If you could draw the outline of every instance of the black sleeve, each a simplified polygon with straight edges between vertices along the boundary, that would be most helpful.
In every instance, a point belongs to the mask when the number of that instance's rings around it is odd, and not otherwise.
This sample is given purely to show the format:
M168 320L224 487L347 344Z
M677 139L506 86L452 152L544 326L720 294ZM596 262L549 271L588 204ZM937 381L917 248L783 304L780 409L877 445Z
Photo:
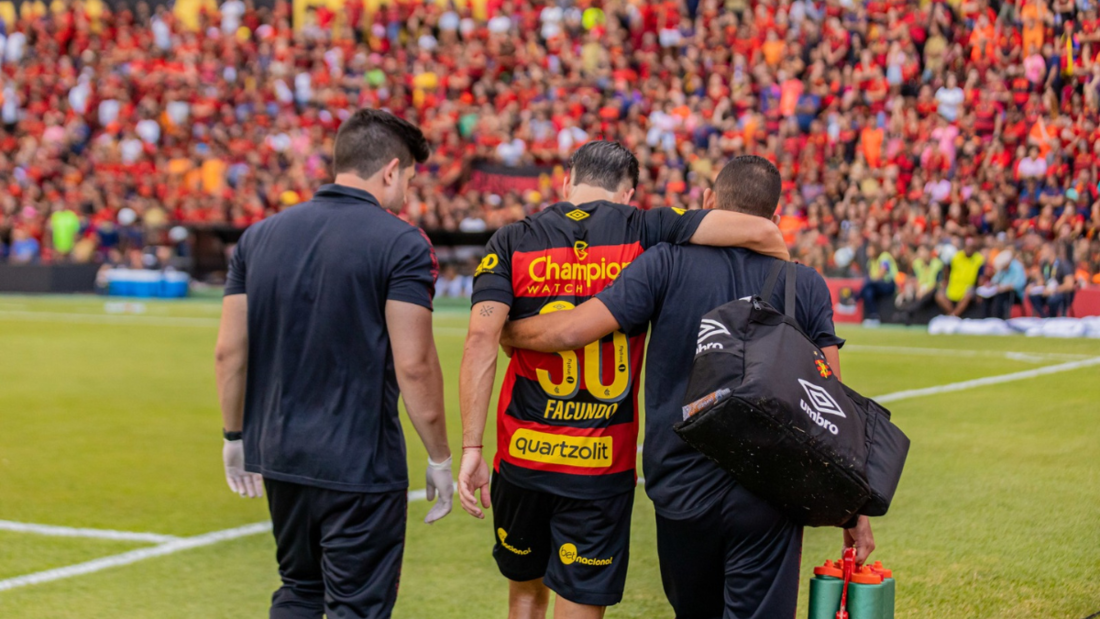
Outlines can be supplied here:
M842 347L846 341L836 335L833 319L833 309L832 298L827 283L816 271L807 267L798 267L796 317L807 336L820 348L832 346Z
M619 324L622 331L628 335L634 335L646 329L658 306L666 293L670 277L672 261L672 247L666 244L661 244L645 252L628 266L611 285L596 296L608 309Z
M688 243L697 230L707 212L702 210L690 210L667 208L656 208L651 210L639 212L643 223L643 248L648 249L660 243L668 243L677 245Z
M246 268L245 249L248 243L249 234L247 229L239 240L233 251L229 264L224 291L224 296L242 294L246 294Z
M391 264L386 299L416 304L431 310L434 296L436 279L438 275L438 264L432 245L423 232L418 229L401 235L391 250Z
M497 231L490 240L486 248L488 252L479 265L474 276L472 299L472 305L488 301L496 301L512 307L514 299L514 293L512 285L511 262L516 240L523 230L515 224L511 224Z

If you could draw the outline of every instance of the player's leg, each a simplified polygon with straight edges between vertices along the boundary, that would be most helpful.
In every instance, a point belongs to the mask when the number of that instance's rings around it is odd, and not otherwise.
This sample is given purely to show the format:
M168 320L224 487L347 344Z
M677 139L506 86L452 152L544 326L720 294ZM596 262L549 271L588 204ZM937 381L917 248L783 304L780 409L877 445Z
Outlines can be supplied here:
M554 619L602 619L606 611L606 606L594 606L575 603L560 596L556 596L555 606Z
M688 519L670 519L656 515L658 556L664 592L678 619L717 619L722 616L724 608L724 581L725 557L721 513L722 502L720 500L715 506L701 514Z
M603 616L604 608L619 603L623 595L629 559L629 542L634 490L605 498L585 500L556 496L551 523L551 556L544 581L557 595L554 619L598 619Z
M325 611L327 616L351 619L386 619L390 617L397 598L404 550L407 513L407 496L404 490L384 493L352 493L318 489L318 503L323 515L321 522L322 569L326 590Z
M282 585L273 595L270 613L271 619L320 619L324 611L324 587L321 565L320 530L311 514L313 488L296 484L265 479L264 482L272 519L273 531L277 546L277 558Z
M525 581L519 581L509 580L509 608L508 619L544 619L547 615L549 605L550 591L543 582L542 578Z
M494 474L491 483L491 493L495 543L492 552L500 571L509 581L509 619L545 619L548 609L550 592L543 582L550 556L550 520L551 507L549 495L513 485L498 474Z
M725 535L725 619L782 619L793 618L796 612L802 543L802 527L796 526L765 502L738 485L723 500L721 510Z

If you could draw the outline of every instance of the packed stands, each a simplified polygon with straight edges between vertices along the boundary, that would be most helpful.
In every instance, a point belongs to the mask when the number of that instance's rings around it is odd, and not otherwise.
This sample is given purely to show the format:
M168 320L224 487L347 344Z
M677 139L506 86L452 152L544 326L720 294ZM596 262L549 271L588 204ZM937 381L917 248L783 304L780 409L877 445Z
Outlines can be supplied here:
M305 198L328 177L332 137L342 118L359 106L384 106L422 125L435 150L417 178L403 217L428 229L480 231L511 223L557 199L564 159L582 142L596 138L619 139L635 151L643 164L637 206L699 208L703 191L729 156L761 153L778 164L786 183L779 224L798 259L832 276L864 277L883 251L891 255L902 280L922 247L947 259L972 236L991 265L995 254L1013 248L1033 283L1041 283L1039 253L1049 243L1080 285L1100 282L1100 21L1095 0L950 0L945 3L896 0L724 0L568 2L388 2L251 5L251 1L229 0L219 7L194 0L168 8L109 9L102 1L0 4L3 18L0 159L0 250L9 262L95 260L140 265L142 246L171 244L166 231L176 224L246 226Z

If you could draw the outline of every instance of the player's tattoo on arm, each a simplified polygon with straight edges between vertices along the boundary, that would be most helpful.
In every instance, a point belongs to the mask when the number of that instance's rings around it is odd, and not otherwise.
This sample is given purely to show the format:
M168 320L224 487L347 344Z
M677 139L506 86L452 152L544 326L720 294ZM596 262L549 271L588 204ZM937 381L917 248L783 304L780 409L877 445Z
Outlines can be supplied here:
M494 312L495 308L488 306L483 306L480 310L480 315L483 317L487 317L491 316Z

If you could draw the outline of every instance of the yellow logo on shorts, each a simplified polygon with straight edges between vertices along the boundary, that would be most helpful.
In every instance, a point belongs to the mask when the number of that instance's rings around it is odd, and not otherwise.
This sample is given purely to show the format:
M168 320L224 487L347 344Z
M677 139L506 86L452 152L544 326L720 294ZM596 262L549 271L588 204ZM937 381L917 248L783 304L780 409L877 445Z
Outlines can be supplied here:
M576 546L570 542L562 545L559 551L559 558L564 565L570 565L574 563L579 563L583 565L598 567L611 565L613 562L613 557L605 559L593 559L579 556Z
M509 447L510 457L549 464L591 468L600 468L612 466L612 436L598 437L580 437L545 433L527 429L518 429L512 436Z
M507 533L503 528L498 528L497 533L502 546L506 549L518 555L526 555L531 553L531 548L524 550L519 549L506 543Z
M565 214L566 217L578 222L589 217L589 214L579 209L576 209Z

